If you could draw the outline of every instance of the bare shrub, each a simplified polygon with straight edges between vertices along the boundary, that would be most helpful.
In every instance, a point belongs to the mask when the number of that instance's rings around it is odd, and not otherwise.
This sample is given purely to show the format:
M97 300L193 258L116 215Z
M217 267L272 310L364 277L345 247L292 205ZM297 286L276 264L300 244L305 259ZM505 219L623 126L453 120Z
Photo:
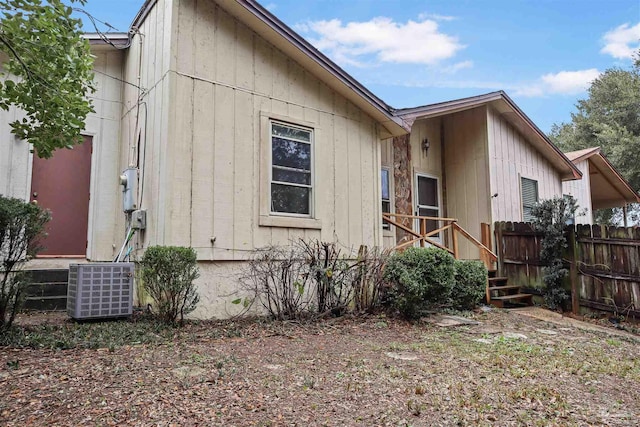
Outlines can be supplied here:
M376 249L369 251L365 246L361 247L357 258L344 254L335 243L328 243L317 240L305 241L301 239L288 246L269 246L260 250L248 263L242 277L243 291L250 295L246 298L233 300L235 304L243 303L247 309L257 302L261 304L273 318L280 320L297 319L309 314L338 316L350 311L370 311L379 305L380 291L383 285L382 270L388 253Z
M371 312L380 307L386 285L383 275L384 268L390 256L390 250L381 249L376 247L371 249L363 245L359 249L357 261L353 268L355 272L353 283L353 307L356 312Z
M295 246L285 247L272 245L261 249L257 253L249 262L241 279L244 289L250 296L244 300L247 307L257 301L262 305L273 318L280 320L299 318L307 309L310 303L309 295L311 279L309 269L299 248ZM233 303L240 303L239 299Z

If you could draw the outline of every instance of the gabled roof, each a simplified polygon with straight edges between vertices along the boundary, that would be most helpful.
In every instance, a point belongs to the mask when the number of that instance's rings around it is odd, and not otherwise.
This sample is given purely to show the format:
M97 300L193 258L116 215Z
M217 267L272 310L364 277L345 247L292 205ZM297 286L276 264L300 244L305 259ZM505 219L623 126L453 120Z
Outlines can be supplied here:
M254 0L213 0L229 13L301 65L330 87L350 101L381 124L386 132L382 137L405 135L409 130L402 120L392 113L392 108L384 102L294 31ZM138 28L155 5L158 0L146 0L131 24L132 29Z
M616 207L621 207L628 203L640 203L640 196L613 166L601 151L599 147L593 147L585 149L566 153L566 156L576 164L587 159L589 163L589 173L591 184L591 196L593 209L598 209Z
M486 105L492 106L495 110L528 139L531 144L560 172L563 180L571 180L580 179L582 174L575 166L549 139L521 109L507 95L504 91L497 91L481 95L439 103L411 108L399 109L394 112L411 126L416 119L442 116Z

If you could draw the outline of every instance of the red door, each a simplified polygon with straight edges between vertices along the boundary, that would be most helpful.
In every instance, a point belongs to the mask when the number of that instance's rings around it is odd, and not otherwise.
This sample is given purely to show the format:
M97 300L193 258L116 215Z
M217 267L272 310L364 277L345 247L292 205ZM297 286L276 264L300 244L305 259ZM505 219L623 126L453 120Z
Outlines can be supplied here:
M42 242L44 249L40 252L39 256L65 256L86 257L91 166L92 141L91 137L85 137L84 143L76 146L72 149L60 149L55 151L53 157L49 159L41 159L34 155L31 191L31 200L38 203L42 207L50 210L52 218L47 227L48 236Z

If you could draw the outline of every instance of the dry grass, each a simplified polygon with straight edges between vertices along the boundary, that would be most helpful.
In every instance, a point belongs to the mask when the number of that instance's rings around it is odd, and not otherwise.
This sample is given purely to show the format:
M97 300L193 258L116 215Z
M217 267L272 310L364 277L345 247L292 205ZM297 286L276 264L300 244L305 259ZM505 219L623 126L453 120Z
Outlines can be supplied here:
M300 425L308 426L381 425L397 426L472 425L595 425L628 426L636 423L640 412L640 341L630 336L616 336L569 326L564 327L503 311L474 315L481 325L442 328L426 323L411 324L382 317L334 320L316 324L270 323L255 321L190 324L156 342L99 349L56 350L0 348L0 424L9 426L42 425L179 425L269 426Z

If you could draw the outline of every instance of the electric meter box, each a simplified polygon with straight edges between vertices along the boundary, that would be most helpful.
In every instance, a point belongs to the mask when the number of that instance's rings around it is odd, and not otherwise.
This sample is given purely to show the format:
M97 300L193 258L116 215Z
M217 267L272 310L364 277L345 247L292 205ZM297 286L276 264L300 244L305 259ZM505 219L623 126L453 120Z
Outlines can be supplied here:
M129 168L124 170L120 178L120 182L123 188L123 211L128 213L136 210L137 208L136 197L137 191L137 172L138 172L136 168Z

